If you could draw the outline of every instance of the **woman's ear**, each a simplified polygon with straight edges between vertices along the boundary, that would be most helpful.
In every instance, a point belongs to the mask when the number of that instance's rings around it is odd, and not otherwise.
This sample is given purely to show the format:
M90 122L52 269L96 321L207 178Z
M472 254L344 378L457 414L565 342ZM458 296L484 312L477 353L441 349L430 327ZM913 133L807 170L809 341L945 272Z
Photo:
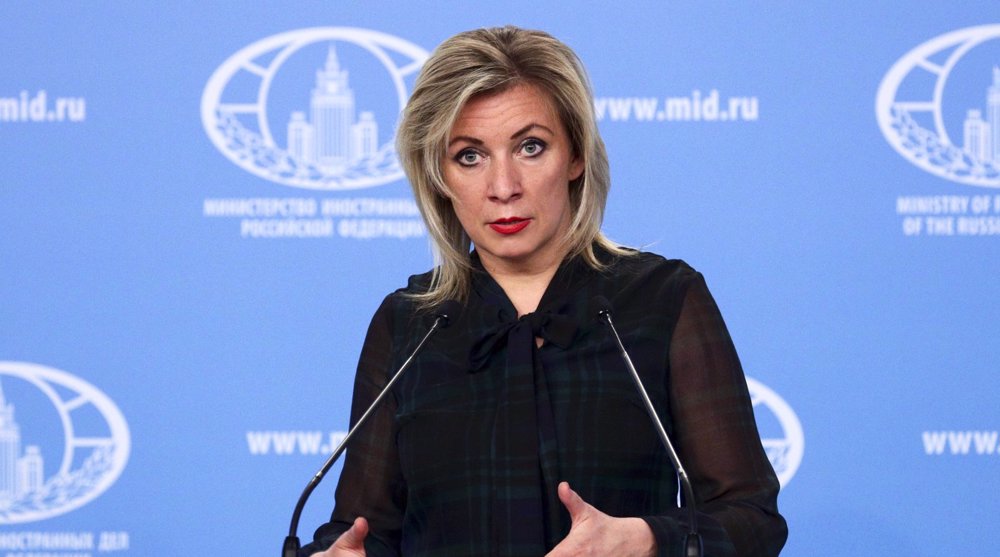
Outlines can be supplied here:
M570 182L577 180L583 173L585 165L583 157L577 156L570 162L568 176Z

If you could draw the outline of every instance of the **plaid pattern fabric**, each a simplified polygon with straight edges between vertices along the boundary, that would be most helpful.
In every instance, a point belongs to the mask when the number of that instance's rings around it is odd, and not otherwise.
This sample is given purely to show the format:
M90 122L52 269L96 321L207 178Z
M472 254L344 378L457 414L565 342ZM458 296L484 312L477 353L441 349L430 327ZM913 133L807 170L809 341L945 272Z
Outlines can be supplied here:
M606 325L597 320L593 297L602 295L613 303L615 324L693 481L707 556L776 556L785 542L786 526L776 507L777 481L760 445L743 373L722 318L700 275L682 262L648 254L614 260L602 253L610 268L598 273L579 260L566 261L557 272L534 314L518 319L514 307L473 255L473 291L461 314L431 340L348 451L331 521L319 528L303 556L329 546L360 514L372 525L366 545L367 555L541 557L567 535L571 522L556 493L557 482L566 480L588 502L611 516L642 516L652 529L662 555L678 556L686 528L686 513L677 507L676 476L624 367ZM355 387L352 422L359 417L430 326L432 315L414 313L412 304L398 292L387 297L373 319L362 351ZM425 289L430 275L411 277L409 290ZM539 349L533 340L536 334L547 340Z

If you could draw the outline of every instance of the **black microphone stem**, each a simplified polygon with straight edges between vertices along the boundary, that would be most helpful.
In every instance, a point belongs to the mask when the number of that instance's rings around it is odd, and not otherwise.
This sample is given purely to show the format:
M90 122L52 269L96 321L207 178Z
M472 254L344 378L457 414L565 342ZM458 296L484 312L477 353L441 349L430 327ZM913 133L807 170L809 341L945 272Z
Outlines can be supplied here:
M659 418L651 401L613 323L609 310L605 309L599 312L599 316L604 319L609 326L631 377L641 397L646 410L649 415L675 469L686 500L686 506L689 512L689 531L685 539L685 557L701 557L703 553L703 544L697 526L697 513L692 485L675 449L666 432Z
M285 539L282 552L282 557L296 557L300 548L300 541L297 535L298 524L306 502L312 493L344 451L354 434L358 431L380 404L398 379L409 366L431 336L439 329L446 325L449 318L448 314L438 314L435 319L434 323L408 358L391 378L374 401L347 434L316 474L311 479L300 496L293 513L288 535Z

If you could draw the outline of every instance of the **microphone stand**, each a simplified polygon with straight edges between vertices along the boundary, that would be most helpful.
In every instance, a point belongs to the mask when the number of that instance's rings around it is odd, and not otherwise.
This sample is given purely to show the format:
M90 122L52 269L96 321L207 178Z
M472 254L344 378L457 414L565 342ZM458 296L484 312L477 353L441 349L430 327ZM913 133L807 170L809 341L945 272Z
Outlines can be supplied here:
M288 534L283 542L282 557L297 557L300 547L300 541L297 535L298 524L306 502L312 493L344 451L354 435L364 424L378 407L382 401L428 340L437 330L446 327L449 323L449 314L457 313L458 303L450 300L443 303L441 309L435 317L434 323L407 359L389 381L374 401L347 434L316 474L312 477L299 498L293 513Z
M599 317L607 323L611 330L620 352L632 379L641 397L646 410L649 415L675 469L679 480L681 484L689 513L689 531L685 538L685 557L702 557L704 553L702 540L697 527L697 513L692 485L676 451L667 434L657 414L651 401L611 319L610 303L601 298L598 303L601 308L598 313Z

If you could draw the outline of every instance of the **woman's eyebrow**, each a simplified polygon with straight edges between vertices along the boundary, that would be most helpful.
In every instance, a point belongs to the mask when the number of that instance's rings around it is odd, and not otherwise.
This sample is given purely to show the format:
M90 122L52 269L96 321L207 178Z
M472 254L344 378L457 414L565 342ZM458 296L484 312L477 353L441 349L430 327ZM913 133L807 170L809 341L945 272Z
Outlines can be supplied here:
M555 133L548 127L542 124L536 123L531 123L516 131L510 137L510 139L515 139L526 134L533 129L538 128L544 130L551 134ZM450 139L447 145L449 147L455 143L460 141L464 141L476 145L480 145L485 144L483 140L474 137L462 135L464 136L456 136Z
M549 133L554 135L554 132L546 126L538 123L530 123L513 134L509 139L514 139L523 135L535 128L539 128L544 130Z
M450 147L455 143L461 141L465 141L471 143L475 145L482 145L485 143L480 139L469 136L455 136L449 140L447 146Z

